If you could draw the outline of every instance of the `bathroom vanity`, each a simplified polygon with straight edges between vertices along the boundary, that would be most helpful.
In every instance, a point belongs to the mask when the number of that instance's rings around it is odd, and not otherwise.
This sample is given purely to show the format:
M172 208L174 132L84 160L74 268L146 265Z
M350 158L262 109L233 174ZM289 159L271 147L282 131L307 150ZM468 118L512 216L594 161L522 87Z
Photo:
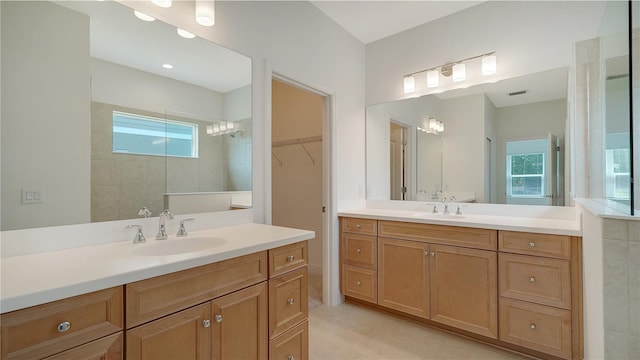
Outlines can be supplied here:
M543 358L581 359L583 350L581 236L572 221L535 220L485 216L432 215L412 211L364 209L340 213L341 290L348 301L372 307L495 345Z
M256 224L246 224L194 233L191 240L216 239L213 247L183 253L156 255L162 250L182 244L189 248L189 238L169 239L166 246L151 240L146 244L116 243L1 259L3 274L1 328L2 359L163 359L179 359L271 358L308 359L307 240L314 236L313 232ZM43 262L44 268L25 273L37 261ZM62 263L61 269L45 267L54 262Z

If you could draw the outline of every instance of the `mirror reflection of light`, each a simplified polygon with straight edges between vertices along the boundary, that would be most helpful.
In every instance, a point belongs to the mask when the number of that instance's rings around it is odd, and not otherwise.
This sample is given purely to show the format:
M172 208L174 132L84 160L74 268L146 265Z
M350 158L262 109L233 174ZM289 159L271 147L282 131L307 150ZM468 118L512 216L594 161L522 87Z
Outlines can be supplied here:
M134 15L139 19L144 21L151 22L156 20L155 18L148 15L139 11L135 10L134 11Z
M179 28L177 28L177 34L182 37L185 38L190 39L195 37L196 36L192 33L183 29Z

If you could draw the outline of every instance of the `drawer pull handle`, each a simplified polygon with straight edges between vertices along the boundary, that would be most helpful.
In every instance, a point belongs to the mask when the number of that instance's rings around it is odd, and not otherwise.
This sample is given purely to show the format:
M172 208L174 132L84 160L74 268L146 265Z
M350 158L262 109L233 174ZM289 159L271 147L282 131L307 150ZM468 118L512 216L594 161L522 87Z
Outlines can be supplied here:
M221 314L218 314L217 316L216 314L214 318L217 323L221 323L223 318Z
M57 327L58 332L63 333L69 330L71 326L71 323L67 321L63 321L65 322L61 322Z
M360 280L359 282L358 280L356 283L357 286L360 286L361 284Z
M530 277L529 280L530 283L535 283L536 281L535 277Z
M532 248L536 246L535 242L531 241L530 243L529 241L529 246L532 247Z
M203 323L203 327L207 328L210 327L211 323L211 321L209 320L203 320L202 325Z
M287 255L287 259L289 262L293 262L295 258L293 255L289 255L288 257Z
M289 298L287 301L288 304L290 305L294 304L295 301L294 298Z
M296 359L294 355L289 355L288 358L288 360L295 360Z
M537 328L536 324L532 323L530 325L530 329L535 330Z
M356 251L358 254L361 253L361 249L359 248L357 248Z

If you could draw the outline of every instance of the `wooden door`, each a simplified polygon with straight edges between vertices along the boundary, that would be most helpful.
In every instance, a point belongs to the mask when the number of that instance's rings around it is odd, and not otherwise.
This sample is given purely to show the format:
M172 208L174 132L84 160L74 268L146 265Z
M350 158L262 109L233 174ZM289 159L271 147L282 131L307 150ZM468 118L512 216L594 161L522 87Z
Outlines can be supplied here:
M253 286L213 300L212 305L213 320L212 325L213 330L212 359L268 359L268 305L267 286L264 282Z
M424 318L429 318L429 259L428 244L419 242L384 238L378 238L378 304Z
M126 331L126 359L131 360L168 360L179 359L188 360L211 359L211 306L208 302L201 305L196 306L131 329Z
M498 320L497 297L498 290L497 277L497 253L492 251L478 250L459 247L432 244L429 251L435 255L431 257L430 265L431 285L431 320L496 339L498 335Z

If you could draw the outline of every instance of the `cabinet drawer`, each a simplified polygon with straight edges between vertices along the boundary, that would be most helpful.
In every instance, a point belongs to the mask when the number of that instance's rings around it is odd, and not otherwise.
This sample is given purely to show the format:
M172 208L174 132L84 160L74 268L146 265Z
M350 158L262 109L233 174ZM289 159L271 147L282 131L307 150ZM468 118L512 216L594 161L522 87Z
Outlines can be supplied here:
M375 236L377 235L377 220L373 219L349 218L341 218L342 230L344 232L356 233Z
M287 272L307 265L308 259L308 250L307 241L297 243L280 247L275 249L269 250L269 274L271 278L283 274Z
M273 339L277 336L285 331L292 326L306 319L308 315L308 297L307 268L305 267L269 280L269 338Z
M123 328L123 314L122 307L123 297L122 286L99 291L7 313L0 315L2 359L29 359L42 358L117 332Z
M104 360L123 360L123 332L118 333L114 334L72 349L46 358L45 360L93 360L97 359Z
M378 234L379 237L385 237L433 243L438 244L458 246L487 250L497 250L497 231L493 230L450 226L412 223L392 221L379 221L378 225L379 229Z
M563 358L571 358L571 311L504 298L500 298L500 340L515 344Z
M309 351L308 348L308 321L304 321L304 322L287 331L270 342L269 355L269 360L307 360Z
M377 269L377 237L357 234L344 233L342 239L342 260L344 264L356 265L373 269Z
M499 250L505 252L517 253L521 254L541 256L564 259L571 259L571 254L571 236L519 232L503 231L499 231Z
M499 253L499 287L501 296L567 309L571 309L571 288L570 261L563 260Z
M214 298L260 282L267 280L267 251L248 255L157 277L132 283L126 285L126 327L130 328Z
M348 265L343 265L342 274L342 284L344 291L344 295L349 296L374 303L377 303L377 271L375 270Z

